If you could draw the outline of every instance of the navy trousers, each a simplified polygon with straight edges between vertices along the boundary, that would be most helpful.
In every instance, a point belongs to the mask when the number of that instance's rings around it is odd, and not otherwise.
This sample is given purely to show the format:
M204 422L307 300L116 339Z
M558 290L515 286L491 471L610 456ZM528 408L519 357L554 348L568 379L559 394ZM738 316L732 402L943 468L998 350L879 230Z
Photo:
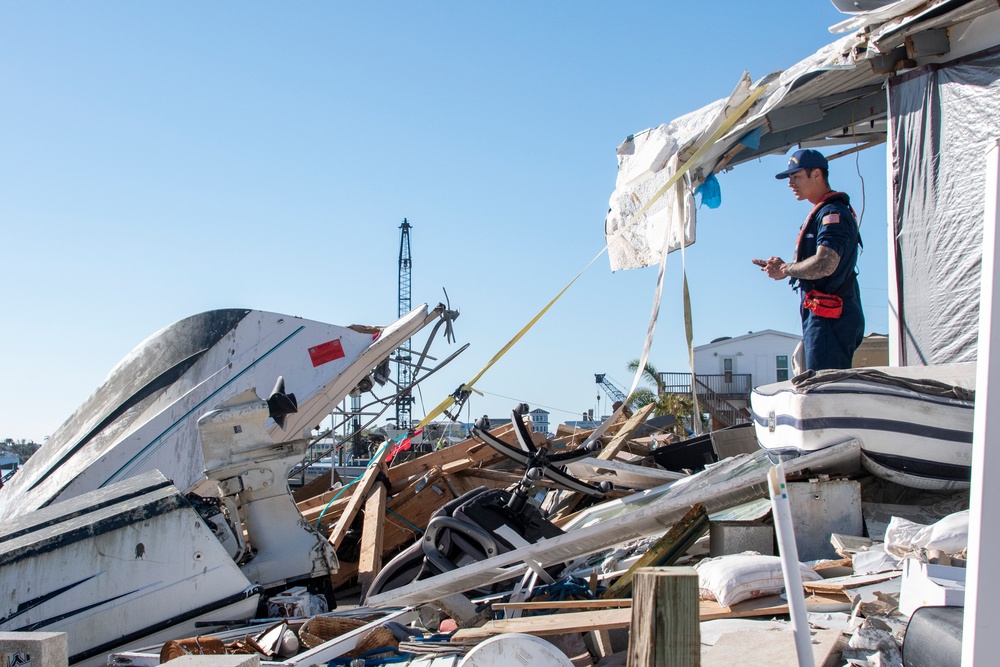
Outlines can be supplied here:
M860 300L860 290L855 282L855 293L844 299L844 307L840 318L835 319L819 317L809 310L801 307L803 338L806 370L848 369L852 367L853 356L864 335L865 322Z

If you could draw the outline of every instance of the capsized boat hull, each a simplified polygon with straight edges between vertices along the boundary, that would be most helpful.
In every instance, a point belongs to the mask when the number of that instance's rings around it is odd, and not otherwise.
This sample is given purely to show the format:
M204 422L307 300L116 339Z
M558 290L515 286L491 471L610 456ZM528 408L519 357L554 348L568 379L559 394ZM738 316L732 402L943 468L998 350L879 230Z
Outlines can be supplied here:
M158 472L151 472L0 524L0 631L67 632L70 663L95 666L106 664L106 653L200 632L197 621L252 617L257 607L261 588L250 583L205 521L177 489Z
M271 388L279 376L284 377L286 389L297 397L298 412L288 416L283 429L269 421L268 431L276 444L300 438L397 347L439 315L442 307L430 311L421 305L388 327L355 326L343 327L270 312L238 309L214 310L187 318L157 332L130 352L111 372L105 382L46 442L0 492L0 520L5 519L92 491L150 470L159 470L184 491L203 480L205 464L195 421L208 410L252 388Z
M914 367L885 367L856 370L876 372L851 376L848 372L836 371L817 374L817 379L832 373L844 375L843 379L817 384L805 391L788 381L756 387L751 394L751 410L759 445L777 457L785 458L819 450L854 437L861 443L863 465L875 475L910 487L933 490L968 489L971 471L975 370L975 363ZM950 393L944 390L946 385L957 389Z

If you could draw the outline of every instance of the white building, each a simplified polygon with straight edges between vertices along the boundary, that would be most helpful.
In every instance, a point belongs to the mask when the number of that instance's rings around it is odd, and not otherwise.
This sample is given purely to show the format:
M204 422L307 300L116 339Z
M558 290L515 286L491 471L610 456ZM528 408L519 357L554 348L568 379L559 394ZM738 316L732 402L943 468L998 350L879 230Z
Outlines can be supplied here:
M749 376L747 390L755 386L788 380L793 375L791 362L794 351L802 336L769 329L757 332L750 332L742 336L721 338L694 348L694 364L696 376L721 375L724 385L727 381L731 385L735 376Z
M736 425L748 421L749 396L753 387L790 379L793 375L792 360L795 349L801 340L801 336L768 329L735 337L724 337L694 348L694 363L695 377L693 383L690 373L661 373L665 391L688 395L697 392L700 410L712 415L712 429Z
M537 408L530 411L531 422L533 432L548 433L549 431L549 412L539 408Z

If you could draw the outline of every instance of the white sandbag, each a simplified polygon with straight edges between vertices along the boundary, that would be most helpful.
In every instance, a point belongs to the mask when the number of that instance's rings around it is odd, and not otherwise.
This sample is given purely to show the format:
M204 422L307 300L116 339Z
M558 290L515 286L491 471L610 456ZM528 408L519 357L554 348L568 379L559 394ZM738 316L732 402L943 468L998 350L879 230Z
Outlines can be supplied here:
M748 599L773 595L781 592L784 588L784 581L780 557L773 556L737 554L702 560L694 567L699 575L700 598L706 600L716 600L721 606L729 606ZM822 577L806 565L800 563L801 581L817 581Z

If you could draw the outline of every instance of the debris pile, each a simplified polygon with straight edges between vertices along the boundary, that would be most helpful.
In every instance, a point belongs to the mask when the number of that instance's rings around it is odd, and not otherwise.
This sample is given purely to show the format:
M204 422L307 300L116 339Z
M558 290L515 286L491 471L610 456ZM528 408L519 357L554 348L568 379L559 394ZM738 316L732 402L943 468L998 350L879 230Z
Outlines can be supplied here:
M687 609L695 625L682 633L703 665L739 664L751 653L758 664L795 664L795 643L765 476L772 464L749 428L726 429L725 442L743 441L743 454L706 457L702 466L671 470L658 463L670 459L649 446L682 450L686 443L648 437L649 408L617 416L605 433L570 433L553 439L534 432L516 411L511 422L437 451L387 464L384 450L357 480L319 479L295 493L299 512L336 547L341 569L332 577L339 608L318 614L311 593L296 588L268 607L286 618L212 634L218 641L199 645L257 651L263 660L298 665L485 665L489 655L505 646L559 657L533 664L624 665L630 657L660 651L653 619L669 606L666 624L679 623ZM806 455L785 463L815 665L902 665L907 641L947 648L940 619L908 628L908 620L926 607L962 605L968 524L968 492L919 492L871 476L861 469L856 441ZM190 639L164 644L157 659L196 652L200 642ZM151 651L114 654L115 665L147 665ZM575 460L548 474L544 468L575 453ZM534 467L519 467L517 452L522 452ZM357 595L359 607L343 604Z

